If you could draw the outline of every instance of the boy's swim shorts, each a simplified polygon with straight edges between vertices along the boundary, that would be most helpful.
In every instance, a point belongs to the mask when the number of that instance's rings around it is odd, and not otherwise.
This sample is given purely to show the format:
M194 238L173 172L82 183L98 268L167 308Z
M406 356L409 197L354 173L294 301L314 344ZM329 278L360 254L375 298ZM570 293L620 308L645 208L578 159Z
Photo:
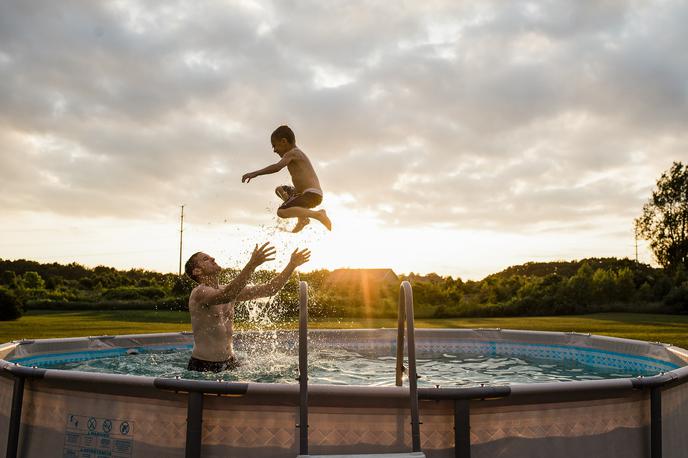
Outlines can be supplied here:
M294 187L286 185L276 188L276 194L285 201L278 209L284 209L294 207L313 208L319 205L322 201L322 195L315 189L311 190L310 188L301 193L297 193Z

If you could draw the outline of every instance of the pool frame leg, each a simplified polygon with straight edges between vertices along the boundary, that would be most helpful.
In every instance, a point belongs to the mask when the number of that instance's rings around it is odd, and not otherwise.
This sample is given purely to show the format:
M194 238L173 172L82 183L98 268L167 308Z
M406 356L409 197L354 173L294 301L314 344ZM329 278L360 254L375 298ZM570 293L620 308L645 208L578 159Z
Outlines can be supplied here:
M14 381L12 403L10 421L8 435L6 454L6 458L16 458L18 449L19 437L20 430L25 379L22 377L15 377Z
M650 407L651 413L650 434L651 458L662 458L662 413L661 388L658 386L650 389Z
M201 458L202 432L203 398L203 393L197 392L189 392L188 397L187 420L187 428L186 445L185 458Z
M471 454L470 441L470 409L468 400L454 400L454 428L455 450L455 458L470 458Z

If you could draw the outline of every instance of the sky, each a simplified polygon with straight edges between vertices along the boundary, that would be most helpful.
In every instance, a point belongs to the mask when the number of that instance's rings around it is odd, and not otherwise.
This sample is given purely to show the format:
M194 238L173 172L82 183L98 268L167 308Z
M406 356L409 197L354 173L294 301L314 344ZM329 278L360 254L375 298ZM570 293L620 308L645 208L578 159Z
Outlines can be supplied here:
M183 260L198 250L208 252L226 267L241 267L257 242L271 241L279 251L272 268L280 269L296 247L310 247L314 256L302 270L345 267L391 267L398 273L435 273L476 280L514 264L595 257L635 257L634 224L659 177L675 161L688 161L688 1L629 1L403 1L147 1L7 0L0 3L0 258L179 271L180 209L184 205ZM270 133L281 123L293 127L299 147L312 159L325 193L323 204L334 224L331 233L315 222L298 235L287 232L292 223L275 217L279 202L273 188L291 181L286 170L241 184L241 175L278 161L269 144ZM654 263L646 242L638 241L639 261Z

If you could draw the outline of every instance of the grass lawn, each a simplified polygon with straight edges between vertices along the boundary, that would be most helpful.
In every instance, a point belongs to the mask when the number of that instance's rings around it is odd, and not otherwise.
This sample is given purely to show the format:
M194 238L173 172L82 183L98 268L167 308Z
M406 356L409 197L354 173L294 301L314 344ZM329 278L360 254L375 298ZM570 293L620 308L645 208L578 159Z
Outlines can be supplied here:
M688 349L688 315L633 314L627 313L610 313L570 316L536 317L423 319L416 319L416 327L477 328L494 328L551 331L572 331L668 343ZM0 322L0 343L24 338L29 339L44 338L191 331L188 312L154 311L95 311L79 312L31 311L18 320ZM330 319L314 318L308 326L315 328L367 328L396 327L396 319ZM297 321L277 324L278 328L297 328ZM236 329L256 327L243 323L237 323Z

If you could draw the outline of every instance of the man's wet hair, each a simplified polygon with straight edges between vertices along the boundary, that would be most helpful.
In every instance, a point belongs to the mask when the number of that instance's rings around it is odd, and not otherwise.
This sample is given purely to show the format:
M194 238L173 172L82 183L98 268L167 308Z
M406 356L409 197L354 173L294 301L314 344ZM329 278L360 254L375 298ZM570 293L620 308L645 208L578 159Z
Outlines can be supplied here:
M275 139L278 140L283 138L286 139L289 144L294 145L295 143L295 135L291 128L286 125L280 125L271 135L271 139Z
M194 276L193 271L196 266L196 257L201 254L201 252L197 252L188 258L188 259L185 264L185 271L186 275L194 281L198 283L200 281Z

